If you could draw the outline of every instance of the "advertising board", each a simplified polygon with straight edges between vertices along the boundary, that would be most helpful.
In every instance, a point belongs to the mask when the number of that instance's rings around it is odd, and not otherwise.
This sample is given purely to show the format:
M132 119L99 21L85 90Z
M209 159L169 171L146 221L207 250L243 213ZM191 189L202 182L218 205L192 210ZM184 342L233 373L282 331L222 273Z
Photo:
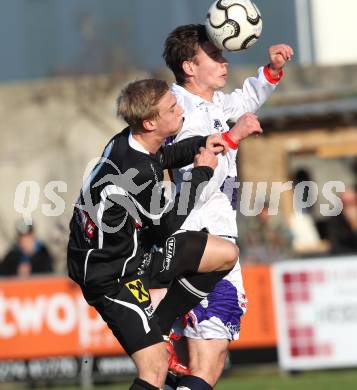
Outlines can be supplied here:
M285 370L303 370L339 367L357 366L357 255L356 256L342 257L296 260L274 264L272 274L278 338L278 346L279 364Z

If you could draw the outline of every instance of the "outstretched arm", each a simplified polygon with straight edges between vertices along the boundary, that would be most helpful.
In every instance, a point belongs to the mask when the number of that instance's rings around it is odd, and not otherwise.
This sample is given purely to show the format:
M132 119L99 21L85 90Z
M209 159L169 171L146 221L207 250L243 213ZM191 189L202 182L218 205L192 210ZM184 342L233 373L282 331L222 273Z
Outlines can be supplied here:
M247 112L256 112L272 94L283 75L283 68L293 55L293 51L291 47L285 44L278 44L270 47L268 51L269 61L268 65L259 68L257 77L248 77L244 82L242 89L236 89L230 94L223 95L224 103L224 111L226 119L227 120L237 121L240 116Z

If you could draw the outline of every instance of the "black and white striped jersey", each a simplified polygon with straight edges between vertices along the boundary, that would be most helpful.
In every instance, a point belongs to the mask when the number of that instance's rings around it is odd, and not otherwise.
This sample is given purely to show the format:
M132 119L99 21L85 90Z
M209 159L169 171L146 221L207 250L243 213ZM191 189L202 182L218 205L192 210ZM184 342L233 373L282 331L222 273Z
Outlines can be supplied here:
M197 193L213 175L213 170L208 167L197 167L192 170L192 176L181 196L177 194L174 200L168 200L164 194L164 169L177 168L185 166L192 162L200 147L205 146L206 137L192 137L176 144L161 147L156 154L150 154L132 137L130 129L128 127L111 139L105 148L102 156L83 185L70 222L70 234L68 246L68 275L83 288L94 293L106 293L115 288L122 277L133 274L143 264L145 251L144 236L151 242L160 246L164 240L174 232L178 230L193 207Z

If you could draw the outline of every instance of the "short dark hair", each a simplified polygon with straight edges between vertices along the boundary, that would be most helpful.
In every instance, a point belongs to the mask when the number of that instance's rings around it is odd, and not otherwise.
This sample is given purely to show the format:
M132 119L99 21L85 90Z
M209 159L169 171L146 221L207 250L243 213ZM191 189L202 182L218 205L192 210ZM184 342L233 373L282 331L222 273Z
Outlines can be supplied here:
M175 75L176 81L179 85L183 85L185 82L185 74L182 68L183 61L189 61L193 59L202 43L209 41L206 31L205 26L201 24L191 24L178 27L170 33L165 42L164 48L163 57L167 65Z
M168 85L166 81L154 79L145 79L130 83L126 86L117 100L117 115L122 116L133 130L141 130L143 126L143 120L148 119L153 119L157 117L159 113L157 105L161 99L169 89Z

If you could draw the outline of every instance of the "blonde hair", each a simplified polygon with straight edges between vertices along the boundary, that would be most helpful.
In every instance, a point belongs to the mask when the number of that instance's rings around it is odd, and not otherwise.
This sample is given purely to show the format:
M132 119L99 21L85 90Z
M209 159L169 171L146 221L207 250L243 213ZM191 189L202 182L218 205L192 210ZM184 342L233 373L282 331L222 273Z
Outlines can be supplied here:
M157 106L160 100L169 89L168 85L164 80L150 79L146 79L129 83L123 90L117 100L117 115L122 117L134 131L143 129L143 120L148 119L153 119L157 117L159 113Z

